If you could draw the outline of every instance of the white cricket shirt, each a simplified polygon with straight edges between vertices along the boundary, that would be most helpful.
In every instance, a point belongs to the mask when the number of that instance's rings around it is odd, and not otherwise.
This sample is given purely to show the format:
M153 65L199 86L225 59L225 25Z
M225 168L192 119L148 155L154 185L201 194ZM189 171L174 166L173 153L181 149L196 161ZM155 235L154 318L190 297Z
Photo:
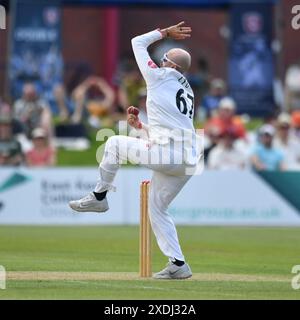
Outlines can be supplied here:
M172 68L159 68L151 59L147 50L148 46L162 38L161 33L157 30L144 34L136 37L132 39L132 45L134 54L139 68L146 82L147 88L147 109L149 132L149 137L151 141L160 144L168 143L170 138L176 141L185 141L185 150L188 143L189 147L195 142L195 130L193 125L194 107L194 94L186 78L179 72Z

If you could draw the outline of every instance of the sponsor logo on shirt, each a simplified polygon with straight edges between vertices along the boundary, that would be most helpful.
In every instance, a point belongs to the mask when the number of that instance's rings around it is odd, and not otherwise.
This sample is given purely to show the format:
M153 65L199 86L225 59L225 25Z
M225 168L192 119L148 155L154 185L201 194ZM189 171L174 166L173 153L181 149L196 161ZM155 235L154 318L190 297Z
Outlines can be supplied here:
M151 60L148 61L148 66L151 68L158 68L158 66Z

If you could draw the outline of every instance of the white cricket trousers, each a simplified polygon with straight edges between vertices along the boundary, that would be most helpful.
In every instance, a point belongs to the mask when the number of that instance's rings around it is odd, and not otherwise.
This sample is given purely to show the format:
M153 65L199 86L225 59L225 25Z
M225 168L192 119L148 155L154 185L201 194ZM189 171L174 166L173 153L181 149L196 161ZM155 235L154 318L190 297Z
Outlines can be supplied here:
M128 161L148 168L154 171L151 179L149 201L149 212L151 225L159 247L163 254L171 260L175 258L182 261L185 260L180 246L175 226L172 218L167 211L169 205L187 182L191 176L185 174L186 165L182 164L182 152L156 144L149 146L149 142L146 140L125 136L112 136L107 140L103 157L99 167L100 175L97 184L95 188L95 192L102 192L113 188L112 183L122 161Z

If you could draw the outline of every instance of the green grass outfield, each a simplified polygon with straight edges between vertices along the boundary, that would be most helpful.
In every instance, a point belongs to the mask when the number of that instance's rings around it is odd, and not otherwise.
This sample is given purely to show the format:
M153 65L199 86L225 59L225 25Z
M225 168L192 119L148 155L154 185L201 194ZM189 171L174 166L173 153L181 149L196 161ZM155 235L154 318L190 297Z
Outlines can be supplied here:
M137 273L139 257L138 239L139 239L138 227L130 226L58 227L22 227L0 226L0 264L7 269L7 290L0 290L0 299L204 299L300 299L300 290L292 290L291 283L293 266L300 264L300 228L194 227L177 227L184 252L194 272L194 277L188 280L140 280ZM154 244L153 257L153 271L159 271L167 261Z

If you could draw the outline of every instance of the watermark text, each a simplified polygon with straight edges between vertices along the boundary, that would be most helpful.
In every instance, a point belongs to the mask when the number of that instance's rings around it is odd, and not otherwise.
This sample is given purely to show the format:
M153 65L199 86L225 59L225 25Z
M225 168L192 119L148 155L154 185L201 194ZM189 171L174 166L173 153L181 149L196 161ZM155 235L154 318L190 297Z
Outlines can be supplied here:
M6 28L6 11L4 6L0 5L0 30L5 30Z
M292 278L291 285L294 290L299 290L300 288L300 265L294 265L291 272L296 275Z
M0 266L0 289L4 289L2 290L6 289L6 272L5 268L1 265Z
M291 21L291 25L294 30L296 30L300 29L300 5L294 5L292 8L291 13L294 15Z

